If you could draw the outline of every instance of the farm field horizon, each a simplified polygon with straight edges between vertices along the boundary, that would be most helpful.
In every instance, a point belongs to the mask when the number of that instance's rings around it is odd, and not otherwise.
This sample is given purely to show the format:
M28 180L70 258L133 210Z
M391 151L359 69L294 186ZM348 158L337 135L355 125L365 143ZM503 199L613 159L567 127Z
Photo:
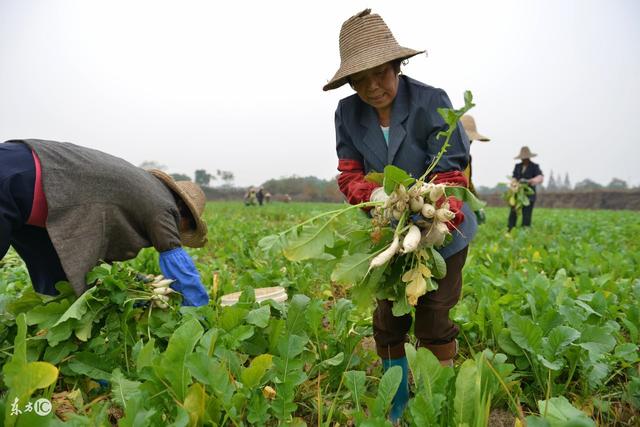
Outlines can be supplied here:
M119 425L123 426L190 425L385 425L385 415L393 396L396 370L383 371L373 343L371 320L375 301L352 293L348 287L331 280L332 260L291 262L280 253L263 251L257 243L264 237L282 231L320 213L336 209L341 203L273 203L263 206L245 206L240 202L208 202L205 216L209 231L206 247L189 250L212 300L207 307L180 308L179 297L172 297L170 310L151 309L144 301L143 275L160 274L156 252L144 249L135 260L96 267L89 277L99 285L76 300L63 285L61 296L44 298L34 293L24 265L14 253L0 261L0 365L7 366L0 381L0 413L5 412L4 425ZM442 367L430 352L407 345L413 392L402 425L474 426L505 425L554 426L636 425L640 424L640 305L640 214L632 211L616 211L536 208L532 228L507 231L508 208L486 208L487 222L479 227L465 263L462 297L450 316L460 326L459 351L454 368ZM28 413L9 415L16 397L21 406L42 397L52 401L53 409L46 417ZM283 286L289 297L285 303L256 303L252 288ZM47 388L19 383L29 373L58 378ZM243 291L238 305L220 307L221 295ZM341 221L367 221L364 214L353 211Z

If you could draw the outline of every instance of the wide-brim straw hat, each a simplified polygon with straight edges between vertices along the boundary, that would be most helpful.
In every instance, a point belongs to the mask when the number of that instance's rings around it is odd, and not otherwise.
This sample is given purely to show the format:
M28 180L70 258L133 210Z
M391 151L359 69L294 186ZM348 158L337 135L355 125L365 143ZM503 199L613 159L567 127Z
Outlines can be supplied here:
M519 155L515 157L513 158L515 159L528 159L537 156L537 154L531 152L528 146L523 146L520 151Z
M171 176L160 170L153 169L148 171L161 181L178 196L181 198L190 211L195 221L196 228L185 231L180 231L181 242L185 246L197 248L202 247L207 243L207 226L201 217L204 211L206 203L206 198L202 189L196 184L190 181L175 181Z
M394 60L403 60L424 52L400 46L383 20L378 14L371 14L371 9L366 9L343 22L339 38L339 46L341 62L338 70L330 81L323 87L324 91L335 89L347 83L347 77L356 73L373 68Z
M459 119L464 129L465 130L470 141L474 141L474 140L486 142L490 141L490 139L482 134L478 133L475 121L472 115L464 115Z

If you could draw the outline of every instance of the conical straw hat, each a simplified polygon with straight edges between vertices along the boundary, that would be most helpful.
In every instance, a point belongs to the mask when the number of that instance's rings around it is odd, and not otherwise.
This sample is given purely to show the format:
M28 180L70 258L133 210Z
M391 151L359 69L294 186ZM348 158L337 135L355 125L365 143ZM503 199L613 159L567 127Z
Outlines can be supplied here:
M206 203L206 198L204 193L198 185L190 181L175 181L171 176L160 170L154 169L148 171L161 181L183 200L190 211L195 221L196 226L195 230L181 231L180 236L182 244L189 247L203 247L206 243L207 226L201 217L204 211Z
M476 125L474 118L470 115L464 115L459 119L465 130L470 141L476 140L486 142L490 141L489 138L478 133Z
M378 14L371 14L371 9L366 9L353 16L343 23L339 38L339 44L341 64L334 76L322 89L326 91L340 87L347 82L347 77L356 73L373 68L388 62L399 59L405 59L424 52L415 50L400 46L383 20Z
M537 156L537 154L531 152L528 146L523 146L520 151L519 155L515 157L513 158L515 159L528 159Z

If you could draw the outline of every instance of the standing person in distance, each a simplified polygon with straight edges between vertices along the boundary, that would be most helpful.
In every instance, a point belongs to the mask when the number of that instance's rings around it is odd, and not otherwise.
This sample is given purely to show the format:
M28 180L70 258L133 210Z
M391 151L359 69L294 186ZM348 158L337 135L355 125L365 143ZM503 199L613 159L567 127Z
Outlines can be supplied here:
M531 227L532 216L536 198L536 186L543 182L544 177L539 165L529 160L538 155L531 152L528 146L522 146L519 155L513 158L522 162L516 164L512 173L512 177L522 183L526 183L533 189L534 193L529 196L530 205L522 207L522 227ZM508 223L508 229L509 231L516 226L518 215L516 209L512 207L509 214Z

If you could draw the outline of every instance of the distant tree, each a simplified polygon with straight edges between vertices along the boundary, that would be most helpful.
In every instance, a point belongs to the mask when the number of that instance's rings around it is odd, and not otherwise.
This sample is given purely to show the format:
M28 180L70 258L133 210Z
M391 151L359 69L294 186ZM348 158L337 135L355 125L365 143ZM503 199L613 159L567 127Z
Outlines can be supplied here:
M565 175L564 181L562 186L564 190L569 191L572 189L571 184L569 178L568 171Z
M205 169L200 169L195 171L195 183L201 186L208 187L212 177L211 174L207 173Z
M153 169L158 169L163 171L167 171L167 166L155 161L144 161L138 166L141 168L146 170Z
M216 177L213 179L218 178L223 182L222 186L225 187L230 187L233 185L234 177L235 179L233 172L229 171L219 170L216 171Z
M621 179L615 178L612 179L612 180L607 186L608 189L624 190L629 188L627 182Z
M602 185L599 184L589 179L585 179L575 184L575 190L579 190L586 191L593 190L602 189Z
M174 180L179 181L191 181L191 177L187 176L189 175L178 173L171 173L170 175Z
M546 188L547 191L557 191L558 189L558 184L557 184L552 170L551 169L548 182Z

